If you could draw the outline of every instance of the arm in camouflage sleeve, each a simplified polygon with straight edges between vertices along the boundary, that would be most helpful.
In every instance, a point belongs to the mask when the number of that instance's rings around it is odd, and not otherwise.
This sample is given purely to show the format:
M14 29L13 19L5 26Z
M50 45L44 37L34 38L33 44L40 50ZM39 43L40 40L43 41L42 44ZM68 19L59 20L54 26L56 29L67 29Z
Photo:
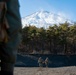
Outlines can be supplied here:
M6 2L0 2L0 42L6 42L7 40L7 30L9 27L6 17L5 17L7 9L6 4Z

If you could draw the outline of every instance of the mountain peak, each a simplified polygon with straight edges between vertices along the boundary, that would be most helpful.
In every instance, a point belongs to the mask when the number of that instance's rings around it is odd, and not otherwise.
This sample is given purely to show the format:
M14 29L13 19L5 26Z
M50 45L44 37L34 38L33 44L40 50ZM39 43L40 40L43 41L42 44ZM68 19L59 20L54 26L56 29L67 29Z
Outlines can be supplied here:
M68 20L62 16L61 15L48 12L48 11L47 11L42 10L38 11L26 17L22 18L22 23L24 28L25 27L27 23L27 25L31 24L29 25L35 25L37 27L47 27L51 25L57 24L58 25L60 23L65 23L67 20L68 23L72 23L70 22L72 21Z
M41 13L50 13L50 12L43 10L41 10L37 12Z

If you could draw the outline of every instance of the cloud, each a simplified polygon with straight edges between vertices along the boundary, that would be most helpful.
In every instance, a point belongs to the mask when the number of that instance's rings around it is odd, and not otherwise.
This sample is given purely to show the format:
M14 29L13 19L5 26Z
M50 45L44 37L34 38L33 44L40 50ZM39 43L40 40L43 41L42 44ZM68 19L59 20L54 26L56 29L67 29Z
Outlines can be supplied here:
M72 20L71 19L71 15L64 12L59 12L57 13L60 17L61 16L64 18Z

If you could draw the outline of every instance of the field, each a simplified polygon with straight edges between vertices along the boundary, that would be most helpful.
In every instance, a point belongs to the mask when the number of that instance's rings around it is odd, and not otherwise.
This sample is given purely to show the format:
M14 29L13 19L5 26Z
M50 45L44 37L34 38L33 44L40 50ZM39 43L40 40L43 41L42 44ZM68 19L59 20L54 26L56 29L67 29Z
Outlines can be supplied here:
M76 75L76 66L72 66L68 67L64 67L50 68L46 68L32 67L15 67L14 74L15 75Z

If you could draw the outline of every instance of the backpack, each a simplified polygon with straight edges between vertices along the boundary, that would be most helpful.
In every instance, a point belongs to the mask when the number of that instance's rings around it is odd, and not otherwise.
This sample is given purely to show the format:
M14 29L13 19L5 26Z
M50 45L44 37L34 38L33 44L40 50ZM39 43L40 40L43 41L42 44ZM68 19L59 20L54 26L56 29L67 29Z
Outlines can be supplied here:
M8 35L7 31L9 28L9 27L6 17L6 10L7 12L6 2L0 2L0 42L2 42L6 43L8 40Z

